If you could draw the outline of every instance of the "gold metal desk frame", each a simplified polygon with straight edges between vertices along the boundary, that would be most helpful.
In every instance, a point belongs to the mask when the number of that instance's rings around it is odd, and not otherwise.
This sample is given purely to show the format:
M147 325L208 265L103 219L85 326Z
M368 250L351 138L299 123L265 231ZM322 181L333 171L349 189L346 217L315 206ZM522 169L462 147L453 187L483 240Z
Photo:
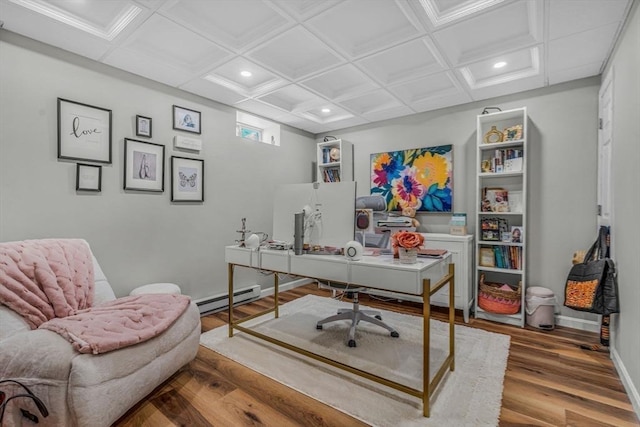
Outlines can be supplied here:
M448 267L448 273L432 287L429 279L423 280L423 384L423 390L415 389L402 384L353 367L295 346L260 333L243 326L240 324L273 311L275 319L279 317L279 283L278 272L274 271L274 307L235 321L233 314L233 288L234 268L236 264L228 263L229 315L229 337L233 337L234 329L264 340L287 349L383 385L422 399L423 405L423 416L430 417L430 398L449 368L453 373L455 366L455 340L454 329L455 319L454 264L450 263ZM448 312L449 334L449 353L431 381L429 381L430 373L429 365L430 359L430 299L433 294L449 283L449 301Z

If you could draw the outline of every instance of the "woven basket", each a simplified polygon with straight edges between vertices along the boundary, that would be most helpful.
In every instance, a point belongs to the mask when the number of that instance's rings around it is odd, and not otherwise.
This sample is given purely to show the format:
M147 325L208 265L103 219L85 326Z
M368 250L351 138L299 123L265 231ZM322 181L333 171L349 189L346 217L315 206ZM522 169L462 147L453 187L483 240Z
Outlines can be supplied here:
M518 288L514 291L510 291L498 289L504 285L500 283L484 282L484 273L480 277L478 303L479 307L488 312L499 314L515 314L520 311L521 301L521 282L518 283Z

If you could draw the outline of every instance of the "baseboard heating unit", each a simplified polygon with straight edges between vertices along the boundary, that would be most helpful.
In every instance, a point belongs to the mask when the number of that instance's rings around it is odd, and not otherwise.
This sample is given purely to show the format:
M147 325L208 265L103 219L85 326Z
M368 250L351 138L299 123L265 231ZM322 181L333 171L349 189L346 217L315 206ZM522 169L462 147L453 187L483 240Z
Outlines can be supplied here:
M207 314L228 308L228 293L221 294L203 298L195 301L201 315ZM248 287L235 290L233 296L234 306L257 299L261 296L261 286L256 284Z

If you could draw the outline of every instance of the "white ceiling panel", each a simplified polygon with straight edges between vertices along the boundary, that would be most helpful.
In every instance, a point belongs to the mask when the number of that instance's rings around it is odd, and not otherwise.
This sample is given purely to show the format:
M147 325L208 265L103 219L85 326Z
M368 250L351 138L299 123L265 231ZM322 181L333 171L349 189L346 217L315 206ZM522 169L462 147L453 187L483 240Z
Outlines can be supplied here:
M504 54L497 57L473 63L459 69L469 87L475 89L504 83L525 78L537 76L541 74L540 61L540 50L537 46L529 49Z
M299 83L302 85L330 99L339 99L367 91L371 90L377 87L369 78L353 65L349 64L334 69Z
M342 108L330 103L325 103L298 113L299 116L318 123L325 124L354 118L353 114Z
M278 6L294 17L296 20L303 21L333 6L343 0L325 0L321 1L315 0L298 0L294 1L288 0L272 0L272 3Z
M520 0L506 3L501 7L493 8L480 15L455 24L434 32L434 37L436 41L446 53L452 64L457 65L476 61L512 50L520 49L542 42L543 31L542 20L544 2L532 0Z
M323 43L301 26L297 26L283 34L266 42L259 47L249 52L247 56L273 70L290 79L296 80L336 65L344 61Z
M616 24L623 20L629 3L627 0L611 0L607 1L595 0L554 0L549 3L550 10L549 13L549 40L554 40L563 37L610 24Z
M229 105L233 105L248 98L239 93L226 87L207 80L203 78L196 78L180 86L180 88L186 91Z
M217 63L230 56L229 52L201 36L159 15L154 15L138 28L138 32L122 44L122 48L137 54L142 58L154 58L158 62L193 72L199 72L212 63Z
M357 61L356 64L368 72L381 83L386 85L398 83L403 81L438 72L444 70L446 66L445 62L429 38L420 38L391 48Z
M440 27L452 22L454 22L479 12L485 9L500 3L505 0L420 0L420 3L424 9L434 27Z
M603 70L630 9L632 0L106 0L0 0L0 20L4 22L4 29L77 54L240 109L314 133L331 132L338 129L510 94L599 74ZM241 76L240 71L251 71L251 76ZM493 68L498 61L506 63L500 68Z
M344 54L351 58L358 57L406 40L420 34L420 30L417 25L417 20L409 18L406 11L402 9L396 1L346 0L310 19L306 23L317 35Z
M402 106L402 104L394 97L390 93L383 89L379 89L365 94L342 101L340 104L355 113L362 115L378 111L386 110Z
M258 98L263 102L280 108L289 112L312 107L327 102L322 98L296 85L290 85L267 94Z
M206 74L205 79L231 89L247 96L255 96L278 87L286 84L286 81L273 73L243 57L237 57ZM243 75L243 73L250 73L250 75Z
M222 0L208 1L174 0L161 8L162 13L174 21L203 35L211 40L215 40L230 49L238 51L261 40L267 39L277 33L282 32L291 21L267 3L260 0Z
M434 98L456 95L462 91L457 85L455 78L448 72L444 72L438 74L432 75L419 79L393 86L388 88L391 92L411 107L415 103Z
M562 69L568 69L582 66L583 65L600 61L600 66L604 65L604 59L606 55L612 48L612 41L618 29L618 24L610 24L605 26L599 27L588 31L584 31L570 36L554 40L549 42L549 52L548 56L549 64L548 68L550 74ZM580 50L580 46L589 46Z

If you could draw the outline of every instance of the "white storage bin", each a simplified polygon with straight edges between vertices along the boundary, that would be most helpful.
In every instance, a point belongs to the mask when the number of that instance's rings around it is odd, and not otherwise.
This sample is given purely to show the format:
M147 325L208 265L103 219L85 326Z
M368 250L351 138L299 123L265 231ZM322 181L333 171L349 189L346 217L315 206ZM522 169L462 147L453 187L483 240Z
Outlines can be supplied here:
M556 303L556 299L554 293L549 289L542 287L537 287L528 287L526 293L526 321L527 325L544 330L552 330L555 326L555 317L554 315Z

